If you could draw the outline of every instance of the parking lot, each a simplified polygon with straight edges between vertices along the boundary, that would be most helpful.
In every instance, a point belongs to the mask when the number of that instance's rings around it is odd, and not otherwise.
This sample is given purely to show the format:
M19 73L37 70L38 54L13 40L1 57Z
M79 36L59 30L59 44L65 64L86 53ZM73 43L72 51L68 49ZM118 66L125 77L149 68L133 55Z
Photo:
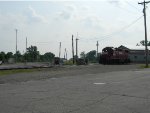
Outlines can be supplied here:
M64 66L44 69L36 71L29 73L21 73L9 75L0 76L0 108L2 113L149 113L150 111L150 76L150 69L140 69L138 65L101 65L95 64L97 65L75 66Z

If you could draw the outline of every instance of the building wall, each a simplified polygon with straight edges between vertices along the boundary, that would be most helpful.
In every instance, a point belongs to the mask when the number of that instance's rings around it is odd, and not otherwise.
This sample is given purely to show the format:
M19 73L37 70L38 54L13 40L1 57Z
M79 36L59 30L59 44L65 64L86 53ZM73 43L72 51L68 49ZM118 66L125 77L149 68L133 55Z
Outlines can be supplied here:
M146 59L145 55L137 54L129 54L130 61L134 63L144 63L145 61L145 57ZM148 56L148 60L150 63L150 56Z

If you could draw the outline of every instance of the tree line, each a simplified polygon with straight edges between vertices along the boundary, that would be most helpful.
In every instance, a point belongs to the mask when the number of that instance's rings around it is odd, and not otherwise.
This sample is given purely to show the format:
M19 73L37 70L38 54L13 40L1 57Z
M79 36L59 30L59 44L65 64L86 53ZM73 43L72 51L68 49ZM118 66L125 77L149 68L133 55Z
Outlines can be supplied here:
M98 57L96 55L96 50L91 50L93 51L88 51L90 52L86 53L84 51L80 53L80 58L87 59L88 59L89 62L94 63L98 61Z
M28 49L27 47L27 52L23 54L20 53L20 51L18 51L14 54L11 52L6 52L8 53L2 52L0 52L0 61L4 61L2 62L7 63L10 58L12 58L16 60L16 62L27 62L25 61L32 62L38 62L36 61L41 62L52 62L53 58L54 60L55 54L50 52L46 52L45 54L41 55L36 46L32 46L32 44Z
M7 63L11 57L13 59L17 62L52 62L55 56L55 54L51 52L46 52L45 54L41 55L36 46L33 46L31 45L24 54L20 54L22 53L19 51L18 51L14 54L11 52L6 52L8 53L2 52L0 52L0 61L4 61L2 62ZM84 52L84 51L80 53L80 58L84 59L88 59L89 62L97 62L96 52L97 51L93 50L87 53ZM69 59L72 60L72 59L73 58Z

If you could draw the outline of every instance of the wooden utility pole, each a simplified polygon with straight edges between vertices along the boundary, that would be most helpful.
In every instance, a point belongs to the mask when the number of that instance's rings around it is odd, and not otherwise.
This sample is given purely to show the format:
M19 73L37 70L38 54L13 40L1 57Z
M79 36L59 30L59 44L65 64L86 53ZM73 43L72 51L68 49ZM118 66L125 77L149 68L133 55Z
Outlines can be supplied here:
M65 50L64 52L64 60L65 58Z
M16 29L15 28L16 34L16 63L17 61L17 34L18 30Z
M61 43L60 41L59 52L59 58L60 60L61 52Z
M64 54L64 59L66 59L66 49L65 47Z
M76 63L78 59L78 40L80 40L76 38Z
M144 0L145 1L137 4L145 5L144 6L143 12L144 14L144 20L145 34L145 48L146 58L146 62L145 60L146 64L146 69L148 66L148 53L147 40L147 32L146 19L146 4L150 3L150 1L147 1L147 2Z
M67 51L65 47L65 51L64 56L67 61Z
M97 47L97 58L98 56L98 47L99 45L98 40L96 45Z
M26 54L27 52L27 36L26 38Z
M74 65L74 45L73 38L73 34L72 37L72 53L73 63Z
M67 49L66 51L66 61L67 59Z
M27 63L27 36L26 39L26 58L25 56L26 60L25 63Z

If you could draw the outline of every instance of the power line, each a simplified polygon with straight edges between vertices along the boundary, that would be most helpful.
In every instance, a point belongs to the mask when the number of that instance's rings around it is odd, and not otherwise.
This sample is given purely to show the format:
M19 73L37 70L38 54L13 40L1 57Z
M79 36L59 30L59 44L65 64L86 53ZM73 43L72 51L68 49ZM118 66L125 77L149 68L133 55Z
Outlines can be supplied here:
M123 28L117 31L107 35L101 36L101 39L97 38L93 38L89 40L94 40L92 39L96 40L101 41L105 39L111 38L111 36L116 35L120 33L129 28L137 22L143 17L143 15L141 16L135 20L131 22L131 23L126 26L122 27Z
M139 20L143 17L143 15L141 16L135 20L133 21L129 24L118 31L115 32L109 35L103 36L106 37L118 34L129 28L133 25Z
M138 12L140 11L142 10L140 10L132 4L130 2L126 1L125 2L133 8L137 10Z
M125 8L121 7L117 5L115 6L119 8L120 8L120 9L125 11L129 13L136 14L138 14Z

